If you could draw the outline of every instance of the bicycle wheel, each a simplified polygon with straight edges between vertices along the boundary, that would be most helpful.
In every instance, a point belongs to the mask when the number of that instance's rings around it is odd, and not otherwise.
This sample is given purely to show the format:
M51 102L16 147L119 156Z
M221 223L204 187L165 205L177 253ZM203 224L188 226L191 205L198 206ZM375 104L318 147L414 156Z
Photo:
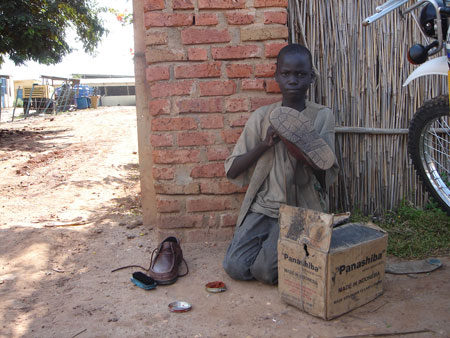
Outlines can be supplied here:
M408 150L414 166L421 180L428 191L439 204L443 210L450 214L450 127L449 100L448 96L441 96L432 99L419 108L411 121L408 137Z

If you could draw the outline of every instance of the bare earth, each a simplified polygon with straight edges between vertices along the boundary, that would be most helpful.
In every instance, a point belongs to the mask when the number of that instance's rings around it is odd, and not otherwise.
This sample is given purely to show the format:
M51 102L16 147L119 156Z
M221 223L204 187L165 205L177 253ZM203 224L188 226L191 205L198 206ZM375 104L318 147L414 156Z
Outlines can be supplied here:
M384 295L364 306L331 321L325 321L301 312L281 302L276 288L255 282L236 282L227 277L220 266L227 243L182 244L182 248L190 269L189 274L170 286L159 286L151 291L145 291L130 283L131 273L140 269L134 268L111 273L111 269L130 264L149 265L151 252L156 246L152 228L143 226L140 214L136 125L135 107L113 107L80 111L63 115L42 117L0 125L0 337L290 337L373 337L381 334L399 337L450 337L450 258L441 256L444 267L430 274L403 276L386 275ZM170 313L167 305L174 300L185 300L193 305L192 311L184 313ZM229 289L224 293L210 294L205 291L205 282L223 280ZM414 331L427 331L421 333L405 334Z

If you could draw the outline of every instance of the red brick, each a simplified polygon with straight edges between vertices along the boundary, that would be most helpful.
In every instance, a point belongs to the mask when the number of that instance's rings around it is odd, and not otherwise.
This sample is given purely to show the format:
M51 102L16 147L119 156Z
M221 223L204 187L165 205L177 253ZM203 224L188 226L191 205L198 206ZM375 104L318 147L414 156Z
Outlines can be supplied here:
M157 27L172 27L189 26L193 25L193 18L194 18L193 14L187 13L175 13L153 12L148 12L144 14L144 23L146 28Z
M251 110L253 111L262 106L268 105L273 103L281 101L281 95L276 95L278 96L266 97L256 98L252 98L250 99L251 103Z
M265 56L268 57L277 57L279 53L280 50L288 44L286 43L269 43L265 45Z
M255 13L243 12L239 12L235 11L237 12L229 12L225 13L227 20L228 24L233 25L246 25L254 23L255 19Z
M177 150L170 149L166 150L153 150L153 157L154 163L161 164L170 164L191 163L195 163L199 162L199 158L200 152L199 150L191 149L179 149Z
M183 132L178 134L178 146L182 147L187 146L194 146L211 145L215 143L215 135L211 133L207 132Z
M226 112L230 112L232 113L237 112L248 111L249 104L249 100L246 98L230 98L225 101L225 108Z
M150 86L150 91L151 97L155 98L175 96L182 95L190 95L191 91L194 81L177 81L175 82L167 82L155 83Z
M288 30L287 26L267 26L261 28L259 27L241 28L241 41L261 41L277 39L288 39Z
M154 167L152 168L153 178L156 180L172 180L174 177L175 169L172 167Z
M245 8L245 1L247 0L198 0L198 5L200 9L240 9Z
M207 50L203 48L190 47L192 48L188 48L188 59L191 61L204 61L208 60Z
M225 195L237 193L242 193L246 191L247 187L240 187L226 180L215 181L209 180L210 181L200 183L200 193L202 194Z
M168 34L165 32L154 32L152 33L147 33L145 41L146 43L146 45L167 45L168 43Z
M193 9L195 8L192 0L173 0L172 5L173 9Z
M197 212L216 211L229 210L231 207L231 201L229 197L217 197L213 198L207 197L200 198L191 198L186 201L186 212Z
M255 0L254 5L254 7L258 8L263 7L287 7L288 5L288 0Z
M166 115L170 113L170 100L164 99L158 99L156 100L150 100L149 103L149 110L150 114L154 116L159 115Z
M234 214L224 214L220 215L220 226L223 227L233 227L235 226L237 222L238 214L236 213L232 213Z
M200 122L200 127L203 129L219 129L223 128L224 124L223 121L223 116L221 115L208 115L204 116L200 116L199 118Z
M210 147L207 149L207 153L206 153L208 161L222 161L226 159L230 154L230 150L226 147L222 146L220 147Z
M175 216L162 215L158 215L157 222L157 227L162 229L183 228L201 227L203 224L203 215L190 215L180 214Z
M197 14L195 17L195 25L198 26L202 26L217 25L218 23L218 18L217 14L213 13L200 13L202 14Z
M269 12L264 12L264 24L287 24L287 12L285 11L267 11Z
M208 243L217 242L229 242L233 236L234 231L234 227L229 227L217 229L213 229L203 224L203 229L199 229L189 230L183 231L181 236L184 243L199 243L210 242ZM161 234L161 240L167 237L170 233L166 232ZM180 236L180 231L176 232L176 236Z
M243 129L241 128L237 128L235 129L231 129L223 130L222 133L222 137L226 144L235 144L237 141L242 132Z
M173 118L156 118L152 120L152 131L167 131L188 130L192 130L197 129L197 123L195 119L190 117L175 117Z
M266 82L266 92L269 93L281 93L280 88L278 84L275 80L271 79L267 79Z
M178 61L182 61L187 60L187 58L184 50L166 49L147 48L146 53L145 52L146 57L146 61L148 64L152 63L163 62Z
M155 186L155 191L157 194L168 195L198 195L200 191L198 183L180 184L176 184L165 182L163 183L156 183Z
M215 211L211 212L210 211L209 215L205 213L203 214L204 216L204 227L206 227L208 229L215 228L217 227L219 223L219 220L218 213Z
M251 77L253 71L253 67L251 65L245 64L231 64L226 67L227 75L230 78L244 78Z
M223 99L221 98L195 98L191 99L182 99L177 102L177 106L180 113L209 113L220 112L222 111Z
M200 96L225 96L234 94L236 91L236 83L233 81L208 81L204 82L200 82L198 85L200 90Z
M245 79L243 80L242 81L242 90L264 90L265 88L265 81L262 79Z
M180 199L172 200L157 198L156 202L157 212L162 213L164 213L177 212L181 210L181 203Z
M204 165L200 165L193 168L191 172L190 176L194 178L205 178L224 177L225 173L224 164L220 162L221 163L211 163Z
M215 47L212 48L212 55L213 59L223 60L238 59L244 59L260 57L261 55L261 50L259 46L255 45L247 45L243 46L237 46Z
M173 146L174 142L173 141L173 135L169 134L165 134L161 135L157 134L152 134L150 137L150 141L152 146L156 148L159 147L166 147Z
M160 80L166 80L170 79L170 71L169 66L153 66L151 67L147 67L146 70L146 78L148 82L152 82Z
M164 0L146 0L144 4L144 12L149 11L160 10L165 8L165 4Z
M250 113L245 113L247 114L240 114L236 116L232 116L230 119L230 126L233 127L244 127L247 121L250 116Z
M255 77L274 77L276 69L276 65L275 63L272 63L268 64L261 64L255 65Z
M226 29L210 29L188 28L181 31L181 39L183 44L188 44L186 45L195 44L207 44L212 43L231 42L231 36L230 32Z
M192 65L184 65L175 67L175 78L203 78L220 77L221 73L221 62L213 62L209 63L204 63Z

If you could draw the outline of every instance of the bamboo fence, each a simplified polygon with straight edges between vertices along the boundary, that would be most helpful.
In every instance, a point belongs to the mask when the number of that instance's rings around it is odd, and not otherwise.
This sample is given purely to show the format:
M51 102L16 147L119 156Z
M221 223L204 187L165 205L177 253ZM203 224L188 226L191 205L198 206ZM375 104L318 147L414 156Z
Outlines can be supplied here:
M311 51L318 74L317 79L310 92L310 99L334 109L336 121L336 148L340 169L338 181L331 187L330 200L332 211L360 211L366 214L382 214L397 207L403 199L423 208L427 200L427 196L413 168L407 152L407 130L413 114L424 101L448 91L446 78L441 76L427 76L414 81L407 87L401 86L414 68L407 60L406 53L411 46L417 43L427 44L414 21L414 17L409 14L402 19L398 11L394 11L368 27L361 26L364 18L375 13L375 7L385 1L353 1L337 0L319 1L289 0L289 18L290 40L307 46Z

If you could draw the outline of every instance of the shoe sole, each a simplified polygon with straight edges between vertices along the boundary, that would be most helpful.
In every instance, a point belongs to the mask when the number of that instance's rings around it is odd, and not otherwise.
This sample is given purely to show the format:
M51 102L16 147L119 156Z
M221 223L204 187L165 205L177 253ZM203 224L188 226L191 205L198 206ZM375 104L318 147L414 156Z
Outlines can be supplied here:
M159 285L168 285L172 284L176 282L178 278L178 276L173 279L169 280L155 280L155 282Z
M160 280L156 279L153 277L152 277L155 282L159 285L168 285L172 284L176 282L180 276L178 274L177 276L169 280ZM181 266L181 263L180 264Z
M279 107L271 112L269 119L272 126L282 139L286 140L292 144L309 160L311 165L317 169L326 170L332 167L334 163L335 157L333 152L326 142L318 134L310 120L303 114L294 109L287 107Z

